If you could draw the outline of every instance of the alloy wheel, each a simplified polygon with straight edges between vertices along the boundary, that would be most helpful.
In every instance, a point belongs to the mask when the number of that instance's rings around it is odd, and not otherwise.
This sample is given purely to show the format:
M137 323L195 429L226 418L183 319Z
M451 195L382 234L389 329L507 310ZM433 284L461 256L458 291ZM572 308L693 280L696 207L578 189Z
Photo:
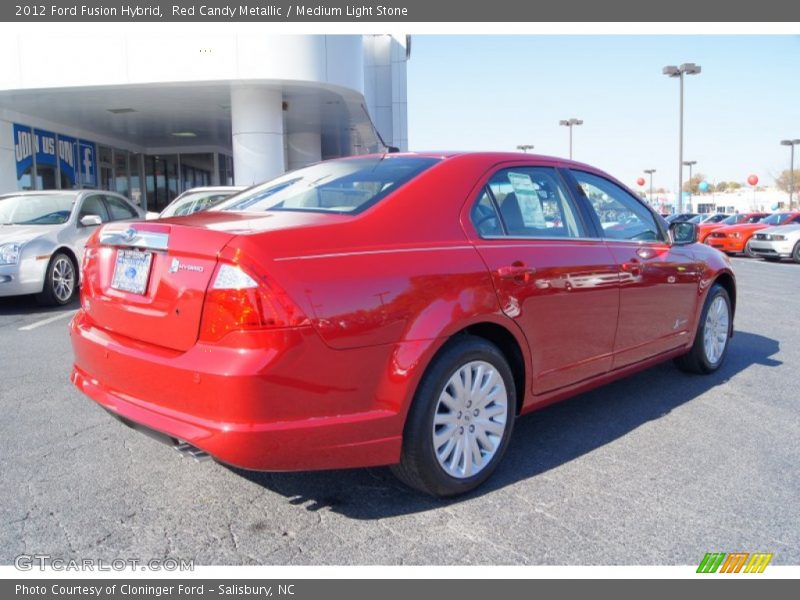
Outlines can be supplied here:
M53 293L57 300L62 303L66 303L72 296L75 286L75 270L71 261L66 256L59 256L56 260L53 266L52 273L52 285Z
M730 318L728 304L722 296L717 296L710 305L705 319L703 337L705 355L708 362L714 365L721 360L723 354L728 343Z
M508 393L502 377L495 367L486 361L477 360L466 363L456 370L441 391L434 414L432 434L434 451L439 464L449 476L459 479L472 477L480 472L491 462L502 442L509 410Z

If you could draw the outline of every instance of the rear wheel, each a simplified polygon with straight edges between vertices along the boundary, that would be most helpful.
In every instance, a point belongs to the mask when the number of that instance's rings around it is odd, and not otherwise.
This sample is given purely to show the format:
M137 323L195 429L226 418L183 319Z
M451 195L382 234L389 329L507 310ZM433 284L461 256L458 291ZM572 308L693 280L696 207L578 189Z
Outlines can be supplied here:
M58 306L67 304L73 300L77 287L77 270L72 260L67 254L59 252L52 256L45 275L43 291L37 295L37 299L41 304Z
M799 263L800 263L800 241L798 241L794 247L792 254L792 258L794 262Z
M430 364L417 391L406 422L400 463L392 468L396 476L409 486L435 496L444 497L465 493L477 487L491 476L505 453L513 427L516 394L511 370L505 358L495 345L481 338L470 336L460 336L451 341Z
M723 363L727 353L732 328L731 305L728 293L720 284L714 284L711 289L704 304L694 343L690 351L686 354L675 359L676 366L687 372L703 374L709 374L717 370Z

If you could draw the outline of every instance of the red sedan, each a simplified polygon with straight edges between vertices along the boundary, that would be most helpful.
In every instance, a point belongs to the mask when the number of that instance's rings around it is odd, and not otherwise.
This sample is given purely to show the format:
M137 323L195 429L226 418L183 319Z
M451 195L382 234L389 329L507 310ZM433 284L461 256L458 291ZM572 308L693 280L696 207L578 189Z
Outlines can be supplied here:
M726 226L714 231L706 238L705 243L721 251L731 254L743 253L750 257L756 256L750 249L749 243L756 232L769 227L800 223L800 211L775 213L753 222L749 221L740 224Z
M403 481L430 494L445 496L467 492L491 476L506 450L515 417L671 358L687 371L710 374L723 364L732 332L737 288L727 257L696 242L696 224L679 222L670 227L619 181L590 166L541 156L492 153L467 154L394 154L327 161L290 173L241 193L207 213L131 225L107 225L87 245L80 309L70 326L75 356L72 382L120 420L198 454L206 453L225 463L256 470L298 470L390 465Z
M733 225L755 223L768 216L770 213L756 212L751 212L747 213L739 213L731 215L721 221L701 223L698 227L698 241L705 244L711 233L725 227Z

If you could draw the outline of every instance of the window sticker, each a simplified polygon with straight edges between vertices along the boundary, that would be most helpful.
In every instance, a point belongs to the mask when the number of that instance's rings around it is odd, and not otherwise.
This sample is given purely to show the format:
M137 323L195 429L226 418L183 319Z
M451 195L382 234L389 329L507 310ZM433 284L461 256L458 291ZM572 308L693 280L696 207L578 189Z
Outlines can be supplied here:
M509 172L508 177L510 183L515 192L522 215L524 226L542 228L546 227L546 222L540 198L540 189L538 185L532 181L529 174Z

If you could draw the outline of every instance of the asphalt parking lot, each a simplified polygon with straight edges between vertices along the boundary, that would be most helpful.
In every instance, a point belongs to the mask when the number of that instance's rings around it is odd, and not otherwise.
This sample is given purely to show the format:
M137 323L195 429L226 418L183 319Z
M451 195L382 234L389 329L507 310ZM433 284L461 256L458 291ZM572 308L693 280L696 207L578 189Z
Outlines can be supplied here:
M264 474L236 471L210 461L199 464L181 458L173 450L122 426L73 388L68 380L71 357L66 325L76 307L45 311L29 299L0 299L0 379L2 482L0 489L0 563L9 564L19 554L43 553L62 558L192 558L199 564L697 564L706 552L774 552L773 564L800 564L800 416L798 386L800 355L800 265L734 259L740 294L735 334L725 368L709 378L682 374L669 363L520 419L504 464L487 486L466 498L444 502L423 497L399 485L386 468L314 473Z

